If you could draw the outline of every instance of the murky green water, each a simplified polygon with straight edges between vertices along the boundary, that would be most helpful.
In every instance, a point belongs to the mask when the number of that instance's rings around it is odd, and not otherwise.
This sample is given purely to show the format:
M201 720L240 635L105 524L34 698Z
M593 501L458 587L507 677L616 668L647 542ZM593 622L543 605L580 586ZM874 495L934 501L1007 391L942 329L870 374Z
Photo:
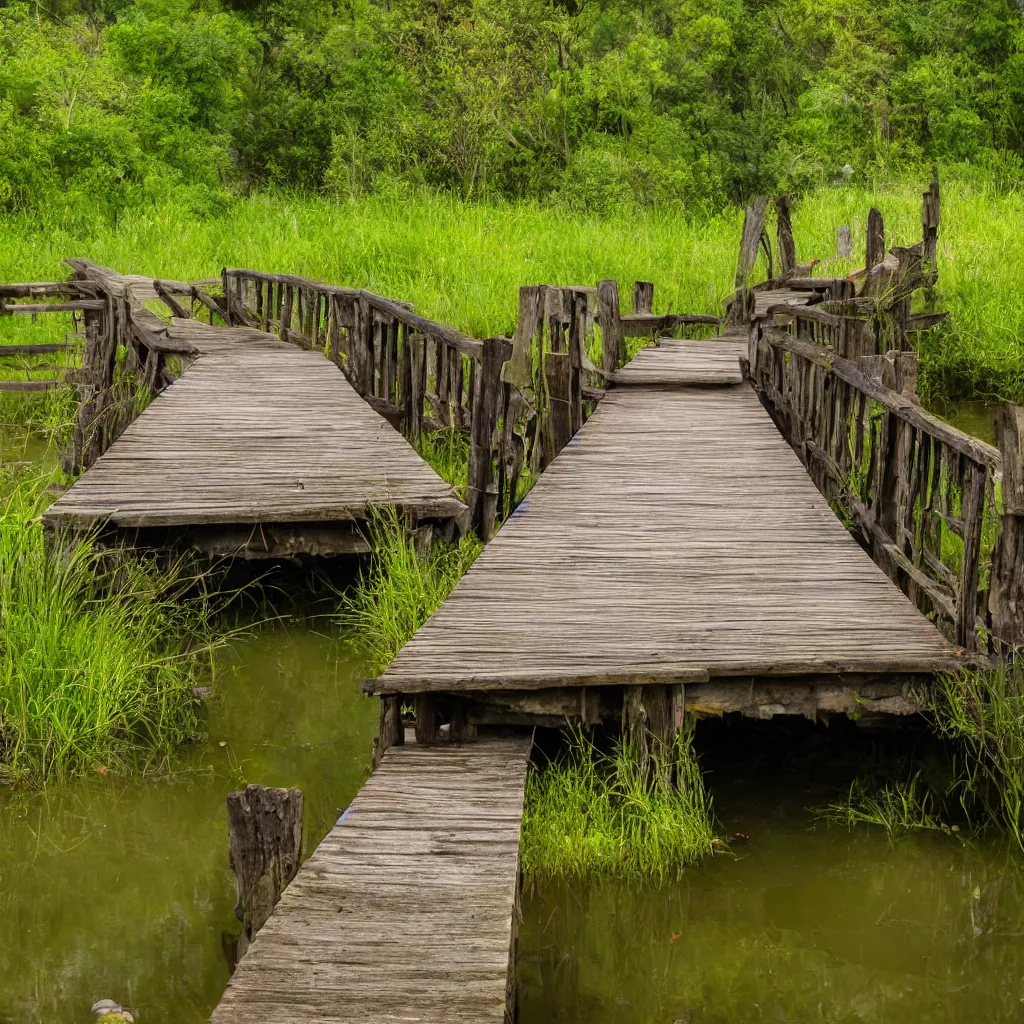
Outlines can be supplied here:
M929 411L945 420L959 429L990 444L996 444L995 429L995 417L1001 403L976 400L950 401L940 400L928 407Z
M225 660L209 710L208 740L187 753L188 768L165 780L127 780L96 776L71 787L30 795L10 793L0 797L0 1021L20 1024L89 1021L92 1002L109 997L133 1009L140 1024L189 1024L205 1020L229 977L220 935L233 926L234 884L227 863L226 793L246 782L300 786L306 797L306 847L313 847L336 820L365 779L376 722L374 704L362 695L357 672L335 643L297 625L268 628Z
M773 797L770 788L718 797L726 828L745 831L751 838L666 890L645 892L614 884L545 888L528 896L520 939L520 1005L523 1024L675 1024L741 1024L758 1021L917 1024L1024 1021L1024 874L1019 861L990 846L967 846L948 836L920 835L890 847L882 831L865 828L852 833L813 825L791 783Z

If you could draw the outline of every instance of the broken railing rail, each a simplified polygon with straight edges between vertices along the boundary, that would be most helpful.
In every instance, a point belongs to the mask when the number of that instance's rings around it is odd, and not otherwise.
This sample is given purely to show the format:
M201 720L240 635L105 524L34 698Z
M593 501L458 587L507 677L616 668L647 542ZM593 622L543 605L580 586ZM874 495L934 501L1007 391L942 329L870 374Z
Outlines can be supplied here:
M0 317L30 315L34 320L39 314L56 313L71 313L77 326L85 314L103 310L106 301L93 286L72 281L56 282L35 282L0 284ZM67 352L76 346L70 335L61 343L39 344L13 344L0 346L0 357L24 357ZM63 386L65 381L63 372L60 378L13 380L0 381L0 392L43 392ZM26 365L26 375L34 368ZM59 367L46 367L51 372Z
M836 307L852 303L857 315L870 322L877 353L912 350L909 334L935 326L945 315L930 312L937 278L938 231L940 224L940 191L936 171L922 196L921 219L921 240L910 246L893 246L886 254L884 220L879 209L868 210L864 266L845 277L810 276L824 267L821 260L797 263L788 196L776 197L773 204L764 196L756 197L746 209L735 278L735 293L727 311L730 325L749 324L757 311L757 296L776 291L809 292L808 301ZM771 204L775 211L780 272L775 274L775 260L766 222ZM849 226L840 228L836 257L847 258L851 255ZM749 283L760 251L765 254L767 266L767 279L756 284ZM913 295L923 288L929 308L925 314L911 315Z
M1021 644L1024 607L1024 477L1021 454L1024 419L1017 408L1007 409L1000 427L1000 450L958 430L925 412L909 394L886 386L838 349L849 336L846 325L787 306L782 312L782 326L766 322L753 325L745 371L784 436L795 449L820 490L854 526L863 544L880 566L953 642L966 650L978 650L980 641ZM1002 471L1002 507L997 506L996 479ZM813 336L797 327L802 319L820 333Z
M74 258L64 261L73 269L75 285L91 288L102 300L102 307L84 312L85 349L81 369L69 374L69 380L77 386L80 402L71 444L64 460L66 471L74 473L86 470L109 446L151 398L161 391L177 375L168 364L168 357L186 358L196 354L193 346L169 336L167 323L144 305L134 292L138 282L129 282L115 272L85 259ZM180 282L150 282L157 297L162 289L193 288Z

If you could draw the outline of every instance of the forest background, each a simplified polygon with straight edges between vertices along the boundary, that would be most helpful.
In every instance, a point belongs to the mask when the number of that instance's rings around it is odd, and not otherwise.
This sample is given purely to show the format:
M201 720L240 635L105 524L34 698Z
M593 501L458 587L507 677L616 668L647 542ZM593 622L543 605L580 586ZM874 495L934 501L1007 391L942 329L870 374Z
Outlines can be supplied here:
M466 198L534 199L597 212L627 204L674 204L699 218L765 189L803 190L848 179L866 184L938 162L971 167L1011 188L1024 180L1024 5L1003 0L243 0L37 0L0 4L0 211L24 211L59 198L62 207L83 198L88 215L118 216L127 206L172 197L184 212L212 213L239 194L274 186L346 197L412 186L448 190Z
M603 277L641 278L657 282L656 308L718 313L731 285L742 204L758 191L795 195L798 255L829 258L839 223L852 224L857 257L825 264L829 273L848 273L863 256L863 217L872 203L884 211L891 244L916 241L920 193L938 163L944 194L939 257L941 300L953 315L921 341L919 391L925 399L1006 398L1024 402L1024 299L1017 272L1024 255L1024 0L183 0L0 0L0 279L43 279L64 273L63 257L83 254L124 271L196 279L237 264L370 288L414 302L423 313L481 337L514 329L516 287L529 281L588 283Z

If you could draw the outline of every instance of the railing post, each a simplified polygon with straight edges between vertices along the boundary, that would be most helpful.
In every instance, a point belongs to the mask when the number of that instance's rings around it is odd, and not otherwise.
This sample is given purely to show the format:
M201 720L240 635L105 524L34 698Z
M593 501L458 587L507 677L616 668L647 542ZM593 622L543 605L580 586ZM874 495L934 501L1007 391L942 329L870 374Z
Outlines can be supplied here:
M654 286L653 282L635 281L633 289L632 311L634 314L643 313L648 314L652 313L653 307Z
M882 262L885 255L885 233L883 216L879 210L873 207L869 209L867 221L867 242L865 266L865 273L870 272L873 267Z
M620 319L620 310L617 280L601 280L598 285L598 298L600 322L602 333L602 369L607 374L611 374L625 362L625 346Z
M1006 405L999 410L996 422L997 440L1002 456L1002 513L998 537L993 551L989 599L992 632L997 639L1012 646L1020 646L1024 641L1024 406Z
M224 299L224 314L227 326L232 326L231 297L228 273L226 268L222 268L221 276Z
M497 496L494 486L492 439L496 423L501 381L500 377L502 364L505 358L507 341L501 337L484 340L480 364L476 369L472 408L467 489L467 503L470 510L472 528L482 540L489 540L493 533L497 502Z

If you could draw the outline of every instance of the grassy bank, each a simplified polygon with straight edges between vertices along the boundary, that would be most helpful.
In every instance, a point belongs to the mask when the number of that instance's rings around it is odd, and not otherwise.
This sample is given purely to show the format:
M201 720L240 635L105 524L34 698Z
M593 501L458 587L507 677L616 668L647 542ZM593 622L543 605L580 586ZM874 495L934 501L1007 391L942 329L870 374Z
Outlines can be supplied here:
M103 557L84 539L54 555L46 551L39 516L43 506L39 482L21 482L0 507L0 727L0 779L6 782L40 782L88 772L140 770L156 763L196 733L198 705L192 690L203 674L213 639L205 603L184 593L188 582L182 569L158 568L153 561Z
M603 277L617 277L628 305L630 282L639 278L656 282L655 310L719 312L731 286L742 215L739 209L699 220L681 208L624 209L601 217L533 203L468 204L448 195L405 191L344 201L266 194L234 202L224 213L206 218L183 218L173 205L140 207L112 225L72 207L53 206L33 219L9 217L0 236L0 281L64 276L61 259L75 253L129 272L193 279L207 277L226 264L289 272L331 282L362 286L413 302L421 313L481 337L513 331L518 286L534 282L591 284ZM995 179L959 172L945 175L939 255L940 301L952 311L950 323L923 341L922 386L931 397L1002 396L1024 399L1024 296L1016 286L1016 269L1024 259L1024 194L999 190ZM920 237L920 197L925 181L913 179L871 190L851 187L818 189L796 205L795 231L800 258L824 257L823 273L844 273L860 265L867 211L873 203L885 212L888 244L910 244ZM851 225L856 257L849 261L829 260L840 224Z
M650 776L641 767L634 751L627 744L615 743L610 753L601 752L587 735L573 733L562 756L541 767L532 767L527 782L521 851L523 871L528 881L616 878L638 883L659 885L677 877L688 866L712 852L714 835L712 804L688 742L680 737L674 750L657 758Z

